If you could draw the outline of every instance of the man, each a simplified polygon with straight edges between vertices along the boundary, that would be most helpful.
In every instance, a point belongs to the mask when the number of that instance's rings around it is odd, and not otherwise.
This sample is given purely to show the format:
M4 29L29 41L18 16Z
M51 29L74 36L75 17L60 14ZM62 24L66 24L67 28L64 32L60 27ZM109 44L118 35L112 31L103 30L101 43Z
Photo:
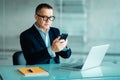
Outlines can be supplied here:
M61 39L60 40L59 34L60 36L60 32L59 29L51 27L50 27L52 23L52 21L56 18L53 15L53 9L49 4L43 3L44 4L39 4L36 8L35 12L35 16L34 16L36 21L33 25L32 27L21 33L20 38L20 42L23 53L27 63L26 63L27 65L40 64L45 64L56 63L60 63L59 57L61 56L63 58L69 58L71 55L71 49L69 48L67 48L67 40Z

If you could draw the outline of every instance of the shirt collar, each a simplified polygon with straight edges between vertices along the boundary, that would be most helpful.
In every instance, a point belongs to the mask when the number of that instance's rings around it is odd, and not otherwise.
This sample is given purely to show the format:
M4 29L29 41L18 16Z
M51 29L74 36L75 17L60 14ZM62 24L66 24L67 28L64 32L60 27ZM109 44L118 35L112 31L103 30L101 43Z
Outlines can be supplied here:
M44 33L41 28L39 28L34 22L34 25L39 32L43 32ZM47 32L45 33L48 33L50 29L51 28L47 29Z

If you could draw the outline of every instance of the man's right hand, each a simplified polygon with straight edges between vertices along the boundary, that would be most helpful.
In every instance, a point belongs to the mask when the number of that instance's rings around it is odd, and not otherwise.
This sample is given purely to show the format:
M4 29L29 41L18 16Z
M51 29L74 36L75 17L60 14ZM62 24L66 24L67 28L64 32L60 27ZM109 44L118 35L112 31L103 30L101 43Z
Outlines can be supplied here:
M52 51L57 52L61 51L61 50L67 46L67 40L62 39L61 40L59 36L58 38L56 38L53 42L51 47Z

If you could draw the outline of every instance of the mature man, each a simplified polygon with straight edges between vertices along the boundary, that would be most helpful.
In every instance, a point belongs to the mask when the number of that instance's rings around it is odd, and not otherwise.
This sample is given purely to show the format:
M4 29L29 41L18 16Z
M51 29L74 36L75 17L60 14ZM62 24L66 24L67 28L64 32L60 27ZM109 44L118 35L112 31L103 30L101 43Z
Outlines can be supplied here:
M61 39L60 39L59 35L60 37L60 32L58 28L50 27L52 23L55 18L53 14L53 10L52 6L48 5L50 4L43 3L41 4L39 4L36 8L35 12L35 16L34 16L36 21L30 28L21 33L20 38L20 42L23 53L27 63L26 63L27 65L40 64L47 64L60 63L60 61L59 57L61 56L63 58L69 58L71 55L71 49L67 47L67 40Z

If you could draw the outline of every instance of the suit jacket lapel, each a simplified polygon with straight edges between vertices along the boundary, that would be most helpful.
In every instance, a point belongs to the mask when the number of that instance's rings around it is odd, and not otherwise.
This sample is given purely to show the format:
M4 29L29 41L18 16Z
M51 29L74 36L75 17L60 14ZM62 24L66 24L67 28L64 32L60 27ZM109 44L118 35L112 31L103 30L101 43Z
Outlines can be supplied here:
M32 28L33 34L38 41L38 42L44 46L46 46L44 41L38 31L33 24Z
M49 34L50 41L51 45L54 39L54 36L52 31L50 29Z

